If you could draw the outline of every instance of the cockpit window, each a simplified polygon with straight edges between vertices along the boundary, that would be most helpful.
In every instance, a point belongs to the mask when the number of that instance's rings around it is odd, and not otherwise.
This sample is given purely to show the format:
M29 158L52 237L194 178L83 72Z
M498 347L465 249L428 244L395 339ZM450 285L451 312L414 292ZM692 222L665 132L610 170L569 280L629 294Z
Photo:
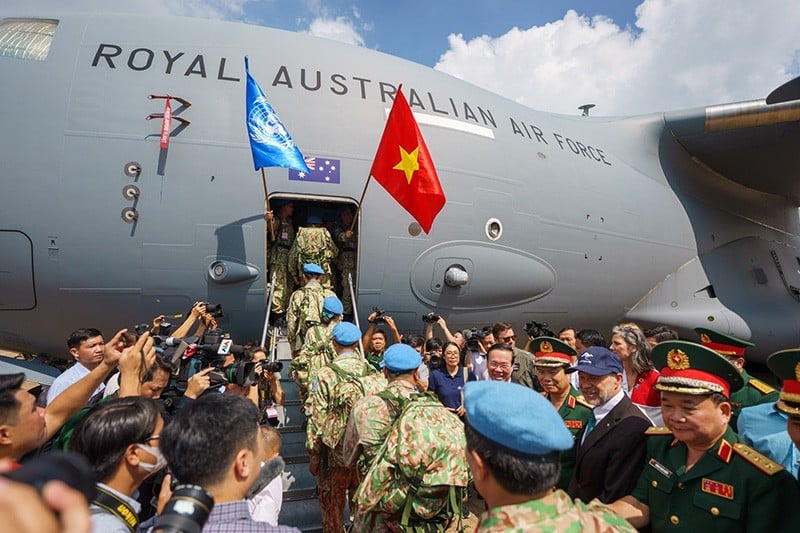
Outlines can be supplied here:
M22 59L41 61L45 60L48 54L58 21L43 19L1 19L0 24L0 57L11 57Z

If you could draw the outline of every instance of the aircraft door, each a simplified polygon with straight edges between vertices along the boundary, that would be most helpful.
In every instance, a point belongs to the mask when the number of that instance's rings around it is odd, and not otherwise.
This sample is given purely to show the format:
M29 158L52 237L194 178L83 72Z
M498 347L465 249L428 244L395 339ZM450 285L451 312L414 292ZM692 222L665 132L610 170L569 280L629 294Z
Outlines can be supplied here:
M25 233L15 230L0 230L0 249L5 250L0 259L0 310L29 310L36 307L36 298L34 285L33 268L32 243L30 239Z

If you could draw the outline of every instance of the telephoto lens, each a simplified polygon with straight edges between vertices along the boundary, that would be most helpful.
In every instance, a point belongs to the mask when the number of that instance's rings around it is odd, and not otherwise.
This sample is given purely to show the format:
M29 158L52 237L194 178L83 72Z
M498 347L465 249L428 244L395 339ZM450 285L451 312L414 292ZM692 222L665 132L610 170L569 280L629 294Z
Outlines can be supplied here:
M194 485L178 485L173 492L172 496L165 506L163 512L157 519L153 528L153 533L200 533L203 528L214 505L213 498L201 487Z

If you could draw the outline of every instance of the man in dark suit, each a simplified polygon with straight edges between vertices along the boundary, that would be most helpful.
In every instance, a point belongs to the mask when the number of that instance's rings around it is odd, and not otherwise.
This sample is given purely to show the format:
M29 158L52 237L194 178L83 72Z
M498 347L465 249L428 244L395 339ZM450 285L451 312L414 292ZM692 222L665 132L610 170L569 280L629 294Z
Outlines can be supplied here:
M581 391L586 401L593 406L592 414L582 434L578 436L579 442L573 474L568 490L569 495L587 502L595 498L607 504L631 492L643 468L646 450L645 431L651 424L648 418L631 402L622 389L623 364L614 353L604 347L590 347L580 354L577 364L570 370L578 372Z

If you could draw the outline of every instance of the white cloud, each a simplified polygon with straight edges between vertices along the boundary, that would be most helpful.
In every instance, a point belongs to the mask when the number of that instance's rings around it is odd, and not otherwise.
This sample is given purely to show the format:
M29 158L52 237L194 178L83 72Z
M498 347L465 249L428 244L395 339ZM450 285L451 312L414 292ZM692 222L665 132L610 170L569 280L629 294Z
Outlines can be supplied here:
M310 24L307 33L315 36L355 45L364 46L365 42L352 20L343 16L339 16L332 18L322 16L314 19Z
M460 35L449 35L449 48L434 67L536 109L576 114L578 105L596 102L592 115L626 115L765 97L774 88L796 74L800 45L796 30L800 23L800 13L795 0L767 0L758 4L747 0L644 0L637 10L636 29L621 28L607 17L586 18L571 10L560 20L526 29L514 28L496 39L485 35L467 41Z

